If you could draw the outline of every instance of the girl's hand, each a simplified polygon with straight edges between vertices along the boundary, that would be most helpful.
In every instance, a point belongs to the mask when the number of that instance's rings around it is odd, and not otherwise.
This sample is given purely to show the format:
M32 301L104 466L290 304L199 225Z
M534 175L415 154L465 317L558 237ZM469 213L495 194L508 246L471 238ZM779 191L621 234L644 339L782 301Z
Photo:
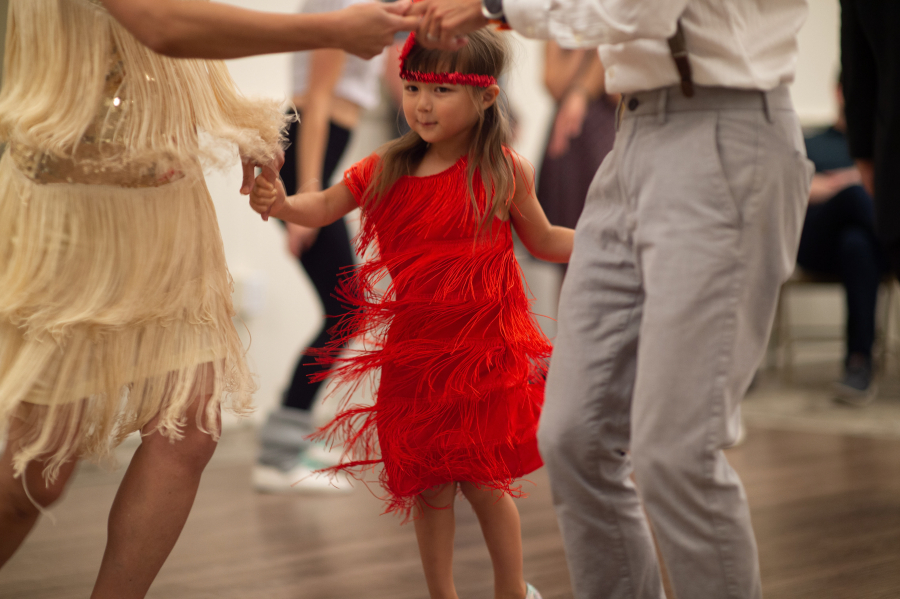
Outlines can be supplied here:
M286 196L282 182L279 180L271 181L263 175L258 175L255 180L253 187L250 193L250 205L253 210L261 214L263 220L267 221L270 214L278 214L285 202Z

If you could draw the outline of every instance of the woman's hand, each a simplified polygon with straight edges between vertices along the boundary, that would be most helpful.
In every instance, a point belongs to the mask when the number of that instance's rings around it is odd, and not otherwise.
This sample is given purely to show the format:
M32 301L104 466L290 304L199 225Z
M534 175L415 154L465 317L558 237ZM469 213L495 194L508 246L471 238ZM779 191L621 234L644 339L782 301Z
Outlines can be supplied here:
M391 3L373 2L358 3L336 12L335 16L341 21L343 33L338 47L348 52L367 60L381 53L384 48L393 44L395 34L401 31L410 31L416 29L420 20L418 16L405 16L411 5L410 0L400 0Z
M279 148L273 161L265 165L257 163L252 159L243 155L241 156L242 170L242 184L240 190L241 195L246 195L250 193L253 183L256 168L260 168L270 181L275 181L284 163L284 151Z
M481 0L421 0L412 5L409 14L423 17L417 28L417 42L427 48L433 48L448 51L457 51L468 42L466 34L486 26L490 23L481 13Z
M277 215L285 203L286 196L283 184L280 180L270 181L264 173L255 178L253 187L250 193L250 205L252 209L261 215L263 220L267 222L269 215Z

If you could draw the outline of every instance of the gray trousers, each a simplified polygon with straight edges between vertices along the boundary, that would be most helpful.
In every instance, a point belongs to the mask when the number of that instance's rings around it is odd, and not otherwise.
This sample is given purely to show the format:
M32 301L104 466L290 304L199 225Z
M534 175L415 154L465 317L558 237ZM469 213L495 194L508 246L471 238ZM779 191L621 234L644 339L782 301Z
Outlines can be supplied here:
M540 449L547 465L577 599L658 599L664 597L648 516L678 599L748 599L761 597L757 550L744 489L722 453L738 436L740 402L762 357L773 320L779 287L793 269L812 171L786 87L766 93L703 87L689 100L675 87L625 96L623 117L613 150L597 172L576 230L574 250L561 294L558 331L547 382L546 402L539 430Z

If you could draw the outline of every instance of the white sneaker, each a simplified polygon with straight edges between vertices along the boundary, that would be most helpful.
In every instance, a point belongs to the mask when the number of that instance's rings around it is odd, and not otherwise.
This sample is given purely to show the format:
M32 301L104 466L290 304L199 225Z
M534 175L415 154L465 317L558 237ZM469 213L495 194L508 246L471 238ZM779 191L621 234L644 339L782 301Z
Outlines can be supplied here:
M340 463L343 451L343 448L339 446L328 447L323 443L314 443L306 450L305 455L308 460L317 463L316 468L325 468L334 466Z
M304 455L294 468L286 472L271 466L255 465L252 474L252 480L255 490L265 493L286 494L301 493L346 493L352 490L352 485L344 473L332 474L315 471L326 466L320 463L315 463Z
M533 585L529 583L526 583L526 594L525 599L542 599L541 595Z

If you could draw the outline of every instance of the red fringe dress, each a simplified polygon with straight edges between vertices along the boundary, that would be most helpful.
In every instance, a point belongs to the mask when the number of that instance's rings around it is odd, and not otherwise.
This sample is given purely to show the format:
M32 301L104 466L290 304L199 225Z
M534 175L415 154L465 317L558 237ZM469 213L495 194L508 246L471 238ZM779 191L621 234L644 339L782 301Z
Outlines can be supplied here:
M344 443L347 461L331 469L359 476L383 462L380 481L388 493L386 512L401 512L408 517L419 493L435 485L465 480L520 496L515 480L542 466L535 435L543 400L546 362L552 348L533 318L521 271L514 255L510 222L494 218L490 234L476 237L477 224L466 182L466 160L464 156L452 168L428 177L402 177L375 208L364 210L357 244L360 255L370 256L344 283L341 294L354 310L338 325L331 353L321 358L336 365L331 374L339 383L360 384L380 370L374 406L345 405L334 420L317 433L317 437ZM373 154L346 171L344 181L360 205L379 159ZM362 337L366 349L338 357L337 352L351 337ZM484 206L484 189L479 185L478 201Z

